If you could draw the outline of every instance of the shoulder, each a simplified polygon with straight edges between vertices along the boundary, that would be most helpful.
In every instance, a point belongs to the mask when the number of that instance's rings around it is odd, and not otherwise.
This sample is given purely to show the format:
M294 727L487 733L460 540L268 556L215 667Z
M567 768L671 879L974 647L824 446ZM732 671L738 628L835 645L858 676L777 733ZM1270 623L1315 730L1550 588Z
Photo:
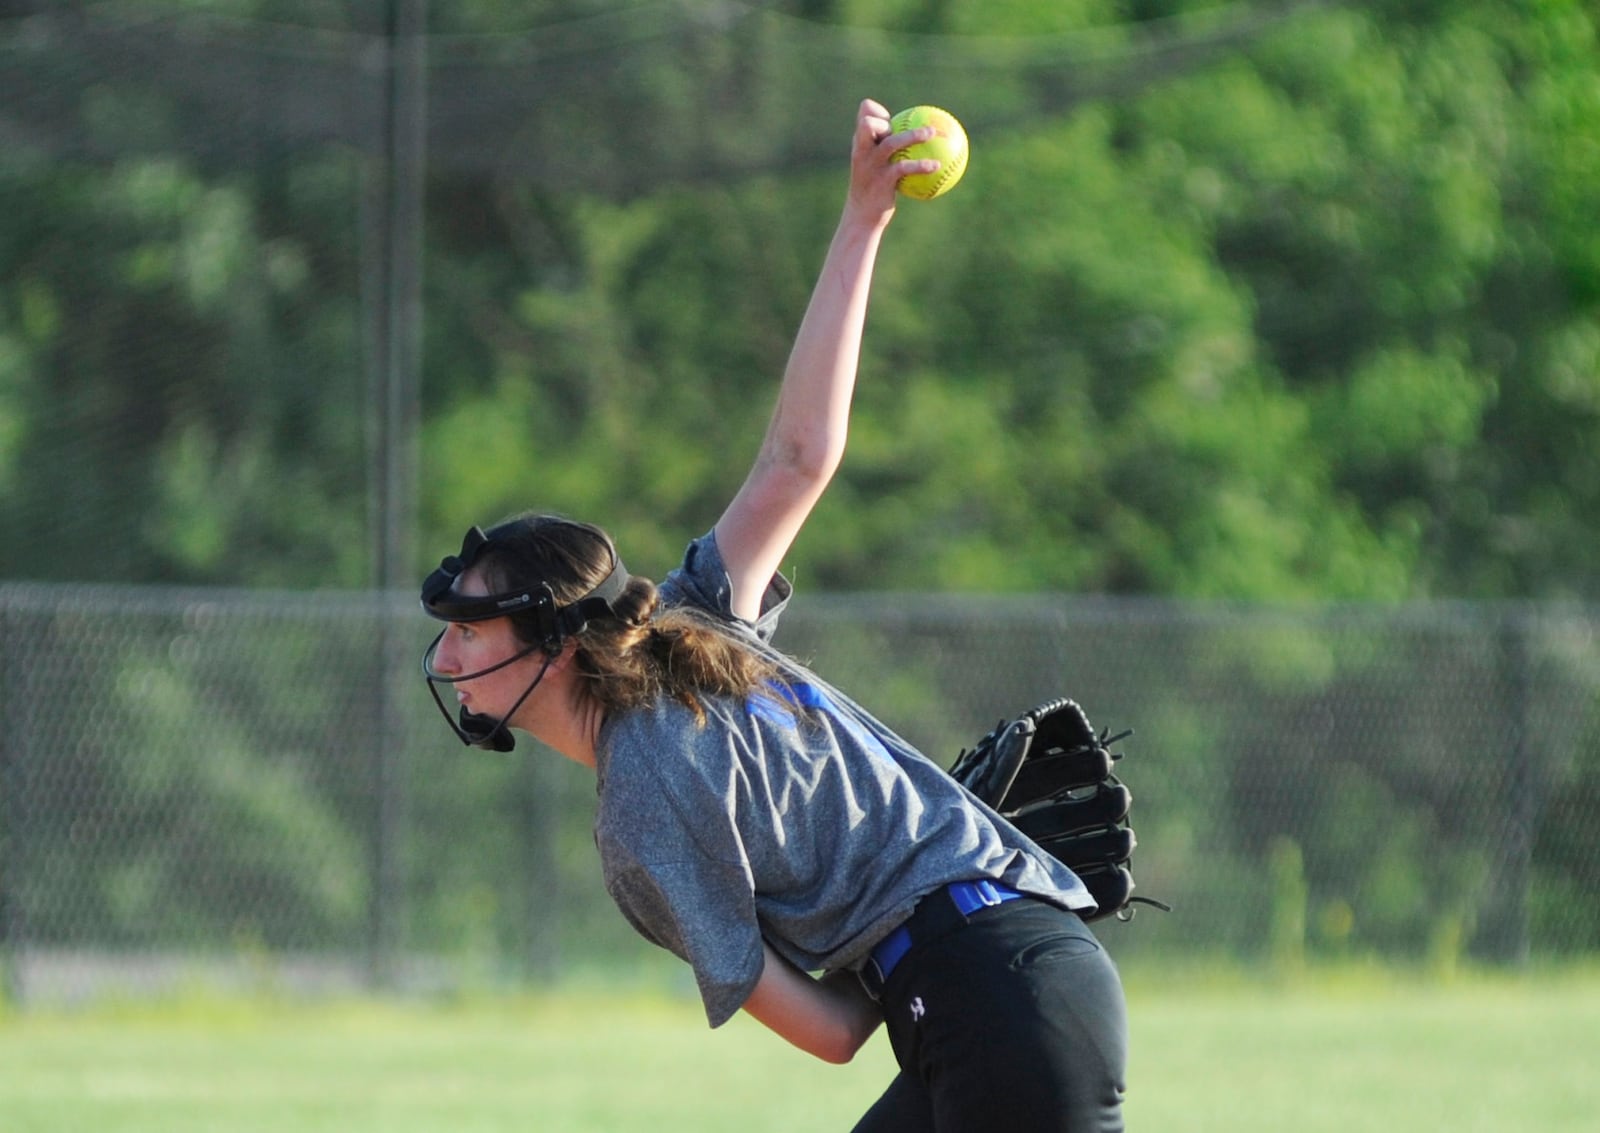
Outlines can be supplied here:
M653 704L608 717L601 729L596 748L596 769L602 789L626 781L659 778L663 768L682 761L674 755L695 745L694 734L701 729L692 711L671 697L664 697Z
M729 765L739 761L743 741L735 718L716 697L707 701L705 719L698 719L692 710L669 696L650 706L626 712L605 721L596 746L597 788L603 802L617 802L644 793L697 805L707 790L715 790L726 783Z

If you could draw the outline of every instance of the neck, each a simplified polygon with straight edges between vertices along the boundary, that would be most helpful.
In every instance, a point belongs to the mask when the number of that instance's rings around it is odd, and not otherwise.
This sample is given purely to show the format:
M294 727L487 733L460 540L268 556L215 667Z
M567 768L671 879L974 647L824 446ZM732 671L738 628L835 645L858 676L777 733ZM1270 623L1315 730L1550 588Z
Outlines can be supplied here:
M600 730L604 722L604 711L600 705L587 698L579 696L566 680L560 680L557 687L551 689L550 702L563 702L567 710L546 714L530 732L539 740L569 760L592 769L596 763L596 747Z

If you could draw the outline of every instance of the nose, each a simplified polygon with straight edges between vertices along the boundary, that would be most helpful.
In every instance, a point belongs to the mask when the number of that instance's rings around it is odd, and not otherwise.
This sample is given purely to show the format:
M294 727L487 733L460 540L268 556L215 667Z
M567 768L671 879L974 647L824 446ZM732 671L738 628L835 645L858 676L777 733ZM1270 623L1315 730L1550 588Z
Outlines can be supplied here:
M461 671L455 643L455 626L448 626L441 634L434 644L429 666L435 671L445 675L456 675Z

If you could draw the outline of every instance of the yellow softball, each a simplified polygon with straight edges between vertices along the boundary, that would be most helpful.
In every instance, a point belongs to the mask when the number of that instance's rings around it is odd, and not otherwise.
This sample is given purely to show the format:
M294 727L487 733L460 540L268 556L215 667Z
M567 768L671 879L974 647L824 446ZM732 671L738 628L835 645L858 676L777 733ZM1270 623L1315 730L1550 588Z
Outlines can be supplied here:
M934 138L908 146L894 155L896 160L936 159L942 164L934 173L910 175L902 178L898 184L899 193L915 199L930 200L947 192L961 180L968 163L968 141L966 133L960 122L949 112L934 106L918 105L892 115L890 126L895 133L923 126L933 126L938 132Z

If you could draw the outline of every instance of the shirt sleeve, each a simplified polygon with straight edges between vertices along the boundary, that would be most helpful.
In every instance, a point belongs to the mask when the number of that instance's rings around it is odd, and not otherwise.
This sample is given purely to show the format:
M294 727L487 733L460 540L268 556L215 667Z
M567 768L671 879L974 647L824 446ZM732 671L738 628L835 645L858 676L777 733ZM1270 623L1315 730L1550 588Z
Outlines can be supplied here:
M747 1001L762 973L764 958L748 882L733 865L691 858L669 861L653 858L615 864L607 872L609 893L627 920L642 936L684 960L692 970L709 1025L714 1028L728 1021Z
M682 565L672 571L660 585L661 600L668 605L693 605L727 622L746 627L763 642L770 643L780 619L792 596L792 585L781 573L774 575L762 597L760 614L753 624L737 616L732 609L732 583L716 541L713 530L688 544Z
M661 750L672 750L658 730L665 725L651 713L621 724L629 733L608 761L595 830L607 891L636 932L690 964L711 1026L718 1027L739 1011L759 980L764 960L751 866L730 813L734 795L742 789L734 763L712 757L700 765L687 757L669 783L654 762ZM701 745L729 742L709 730L696 732L688 721L677 721ZM712 767L717 769L714 783L705 777Z

